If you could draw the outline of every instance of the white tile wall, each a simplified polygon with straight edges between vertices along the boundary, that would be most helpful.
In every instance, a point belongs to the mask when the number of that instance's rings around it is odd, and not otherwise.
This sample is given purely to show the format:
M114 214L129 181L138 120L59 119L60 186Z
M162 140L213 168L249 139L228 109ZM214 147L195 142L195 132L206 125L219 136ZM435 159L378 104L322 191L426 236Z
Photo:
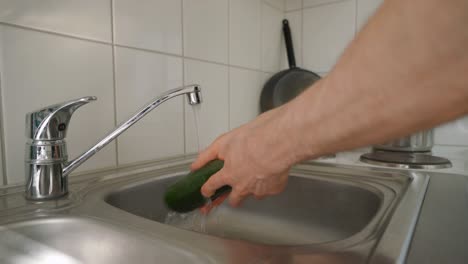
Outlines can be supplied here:
M286 4L285 5L286 11L289 11L298 10L302 8L302 0L286 0Z
M112 63L112 48L107 45L101 44L11 27L5 26L1 29L3 56L3 73L4 79L2 85L3 105L4 111L3 116L6 141L5 145L8 183L12 183L24 181L24 152L25 136L24 119L27 112L55 103L88 95L96 95L99 100L83 107L76 112L70 123L67 139L69 155L73 157L85 150L114 126L114 117ZM78 169L82 170L115 166L115 144L112 143Z
M285 9L285 0L264 0L265 2L278 9L281 11L284 11Z
M182 0L139 0L137 5L135 2L126 0L114 0L115 43L135 47L182 55L182 15L181 11L182 5Z
M0 151L0 186L2 186L4 184L3 171L3 158L2 151ZM0 150L2 149L2 142L0 139ZM0 137L2 137L2 133L0 131Z
M0 186L4 185L3 170L3 160L2 151L0 151ZM2 143L0 140L0 150L2 146ZM2 136L1 134L0 132L0 136Z
M80 109L73 118L68 137L70 157L74 157L93 143L115 125L115 120L120 121L154 96L167 89L186 83L196 82L201 84L205 101L202 106L201 123L201 147L205 146L222 133L252 119L257 115L259 95L266 78L287 65L280 21L286 16L290 21L298 66L325 74L329 71L357 30L384 0L151 0L138 1L104 0L62 1L0 0L0 55L0 87L3 98L1 116L6 137L5 154L8 183L23 182L24 116L26 112L42 106L86 95L97 95L99 100ZM120 137L117 145L113 143L79 169L83 171L155 159L197 151L196 135L191 108L180 98L166 103ZM462 119L436 129L436 143L443 145L468 145L468 121ZM79 37L90 40L81 40L71 37Z
M116 48L116 85L117 119L119 123L125 121L132 114L148 102L166 90L182 85L182 58L123 48ZM119 164L127 164L142 161L160 159L167 156L174 156L184 154L183 119L183 108L182 103L183 97L168 101L146 116L118 138L118 154Z
M346 0L303 0L303 6L306 7L313 7L326 4L338 2L343 1L348 1Z
M202 149L209 145L215 139L223 133L228 131L229 125L229 114L228 67L214 64L191 60L186 59L185 62L185 84L196 83L200 84L202 88L203 102L201 106L198 125L200 133L199 135L199 143L197 143L197 131L195 126L193 109L190 107L185 107L185 111L186 153L193 153L197 152L199 147Z
M435 144L441 145L464 146L468 146L468 116L466 116L453 121L440 126L435 129Z
M228 62L228 0L183 0L183 14L184 54L189 57L224 63Z
M0 114L0 185L1 187L4 183L4 176L3 171L4 167L3 160L3 135L2 120L2 115ZM1 101L3 78L3 49L4 51L3 44L3 34L0 34L0 112L1 114L3 111L2 103ZM0 26L0 32L4 31L3 30L3 26L1 24Z
M266 76L279 69L282 40L280 30L285 4L284 0L145 0L136 2L116 0L85 0L76 2L51 0L36 1L28 0L15 1L0 0L0 91L3 95L1 116L5 132L5 153L0 153L6 160L8 183L24 182L24 117L26 112L51 104L87 95L95 95L100 99L78 110L71 121L67 141L71 158L84 151L107 132L153 97L170 88L193 82L202 84L204 100L201 118L201 145L206 146L219 135L228 130L232 117L232 125L239 124L255 117L260 91ZM193 114L182 97L166 103L150 114L76 171L93 170L157 159L197 151ZM237 87L232 96L245 97L246 107L230 115L230 85Z
M285 15L281 11L266 4L263 4L262 15L262 70L269 72L274 72L279 70L281 57L281 44L283 40L282 35L282 21Z
M326 72L331 69L349 42L353 39L355 32L355 0L346 0L348 1L339 2L326 5L322 5L315 8L305 9L303 15L303 61L304 67L317 72Z
M231 65L234 65L246 67L253 69L260 69L261 67L261 22L261 16L262 0L238 0L229 2L229 10L230 26L229 30L230 34L229 39L229 60Z
M235 128L252 120L259 114L259 102L260 94L262 90L264 81L264 77L262 73L256 71L234 68L230 67L230 85L229 96L230 104L229 102L230 127L231 129Z
M357 28L361 30L362 27L367 21L371 15L373 15L378 8L383 2L385 0L357 0Z
M0 21L22 26L76 36L110 42L111 38L111 11L110 0L87 0L73 1L51 0L43 0L39 1L33 0L0 0Z

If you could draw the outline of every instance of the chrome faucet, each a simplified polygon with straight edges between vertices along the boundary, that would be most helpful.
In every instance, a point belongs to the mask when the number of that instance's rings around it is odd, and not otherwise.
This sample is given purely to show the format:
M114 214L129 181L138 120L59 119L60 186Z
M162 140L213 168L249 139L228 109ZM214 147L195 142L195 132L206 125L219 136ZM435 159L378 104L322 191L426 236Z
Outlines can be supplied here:
M189 85L183 87L172 89L155 98L148 104L133 115L126 121L122 123L93 146L73 160L68 163L68 157L65 139L68 125L72 115L79 107L97 99L96 97L90 96L50 106L44 108L26 115L26 131L28 140L26 144L26 155L25 159L26 171L26 179L25 194L27 199L36 200L54 199L68 194L68 176L72 171L78 167L126 130L155 108L164 102L174 97L186 94L190 105L198 104L202 103L201 92L199 85Z

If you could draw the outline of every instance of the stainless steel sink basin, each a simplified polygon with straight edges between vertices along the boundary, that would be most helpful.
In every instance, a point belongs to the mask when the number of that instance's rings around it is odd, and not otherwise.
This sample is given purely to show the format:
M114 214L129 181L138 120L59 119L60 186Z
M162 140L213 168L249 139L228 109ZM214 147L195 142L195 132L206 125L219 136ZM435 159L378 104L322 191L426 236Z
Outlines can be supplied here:
M162 201L163 193L170 184L186 173L190 160L177 159L171 162L165 162L71 178L70 195L58 200L35 202L24 200L24 186L0 188L0 263L204 263L392 263L404 261L429 179L425 173L384 169L347 167L339 165L307 164L297 166L292 171L287 189L280 195L259 201L249 199L239 209L223 205L211 212L205 220L198 214L186 215L190 221L164 223L168 212Z
M131 263L144 257L143 262L154 262L160 259L164 259L171 263L193 263L197 259L177 248L161 241L156 241L135 232L123 231L116 227L96 220L84 218L67 218L51 218L21 222L4 226L0 230L0 263L56 263L67 264L90 263Z
M335 176L331 177L308 175L292 174L285 192L278 195L259 201L249 198L240 208L232 208L226 203L213 211L205 218L200 214L189 214L183 222L176 218L175 225L184 228L222 237L275 245L303 245L323 243L344 240L358 233L368 227L369 231L374 228L395 199L395 192L384 185L368 182L356 182L350 179L346 180ZM164 223L169 211L165 206L163 200L163 195L167 187L180 177L176 176L169 177L147 181L122 188L106 197L106 202L114 206L131 213L145 218Z

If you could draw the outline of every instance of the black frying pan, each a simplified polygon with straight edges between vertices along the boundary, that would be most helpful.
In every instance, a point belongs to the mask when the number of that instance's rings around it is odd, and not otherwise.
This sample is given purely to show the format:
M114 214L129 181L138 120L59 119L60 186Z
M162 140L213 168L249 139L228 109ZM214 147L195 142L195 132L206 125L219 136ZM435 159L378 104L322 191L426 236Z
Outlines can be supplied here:
M283 19L283 30L286 46L288 60L290 68L279 72L272 76L265 84L262 91L260 99L260 108L261 112L264 112L279 106L289 101L298 95L307 88L311 86L315 82L320 79L320 76L310 71L302 69L296 66L295 58L288 19Z

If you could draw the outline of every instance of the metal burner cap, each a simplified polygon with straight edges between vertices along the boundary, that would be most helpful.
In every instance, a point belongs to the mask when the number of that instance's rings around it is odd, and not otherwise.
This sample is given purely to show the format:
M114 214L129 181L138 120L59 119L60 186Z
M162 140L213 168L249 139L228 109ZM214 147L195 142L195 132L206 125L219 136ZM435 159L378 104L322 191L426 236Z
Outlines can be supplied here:
M451 163L448 159L431 155L418 153L391 152L375 152L371 153L364 154L360 157L360 161L371 164L376 165L391 167L414 169L437 169L448 168L453 167Z

